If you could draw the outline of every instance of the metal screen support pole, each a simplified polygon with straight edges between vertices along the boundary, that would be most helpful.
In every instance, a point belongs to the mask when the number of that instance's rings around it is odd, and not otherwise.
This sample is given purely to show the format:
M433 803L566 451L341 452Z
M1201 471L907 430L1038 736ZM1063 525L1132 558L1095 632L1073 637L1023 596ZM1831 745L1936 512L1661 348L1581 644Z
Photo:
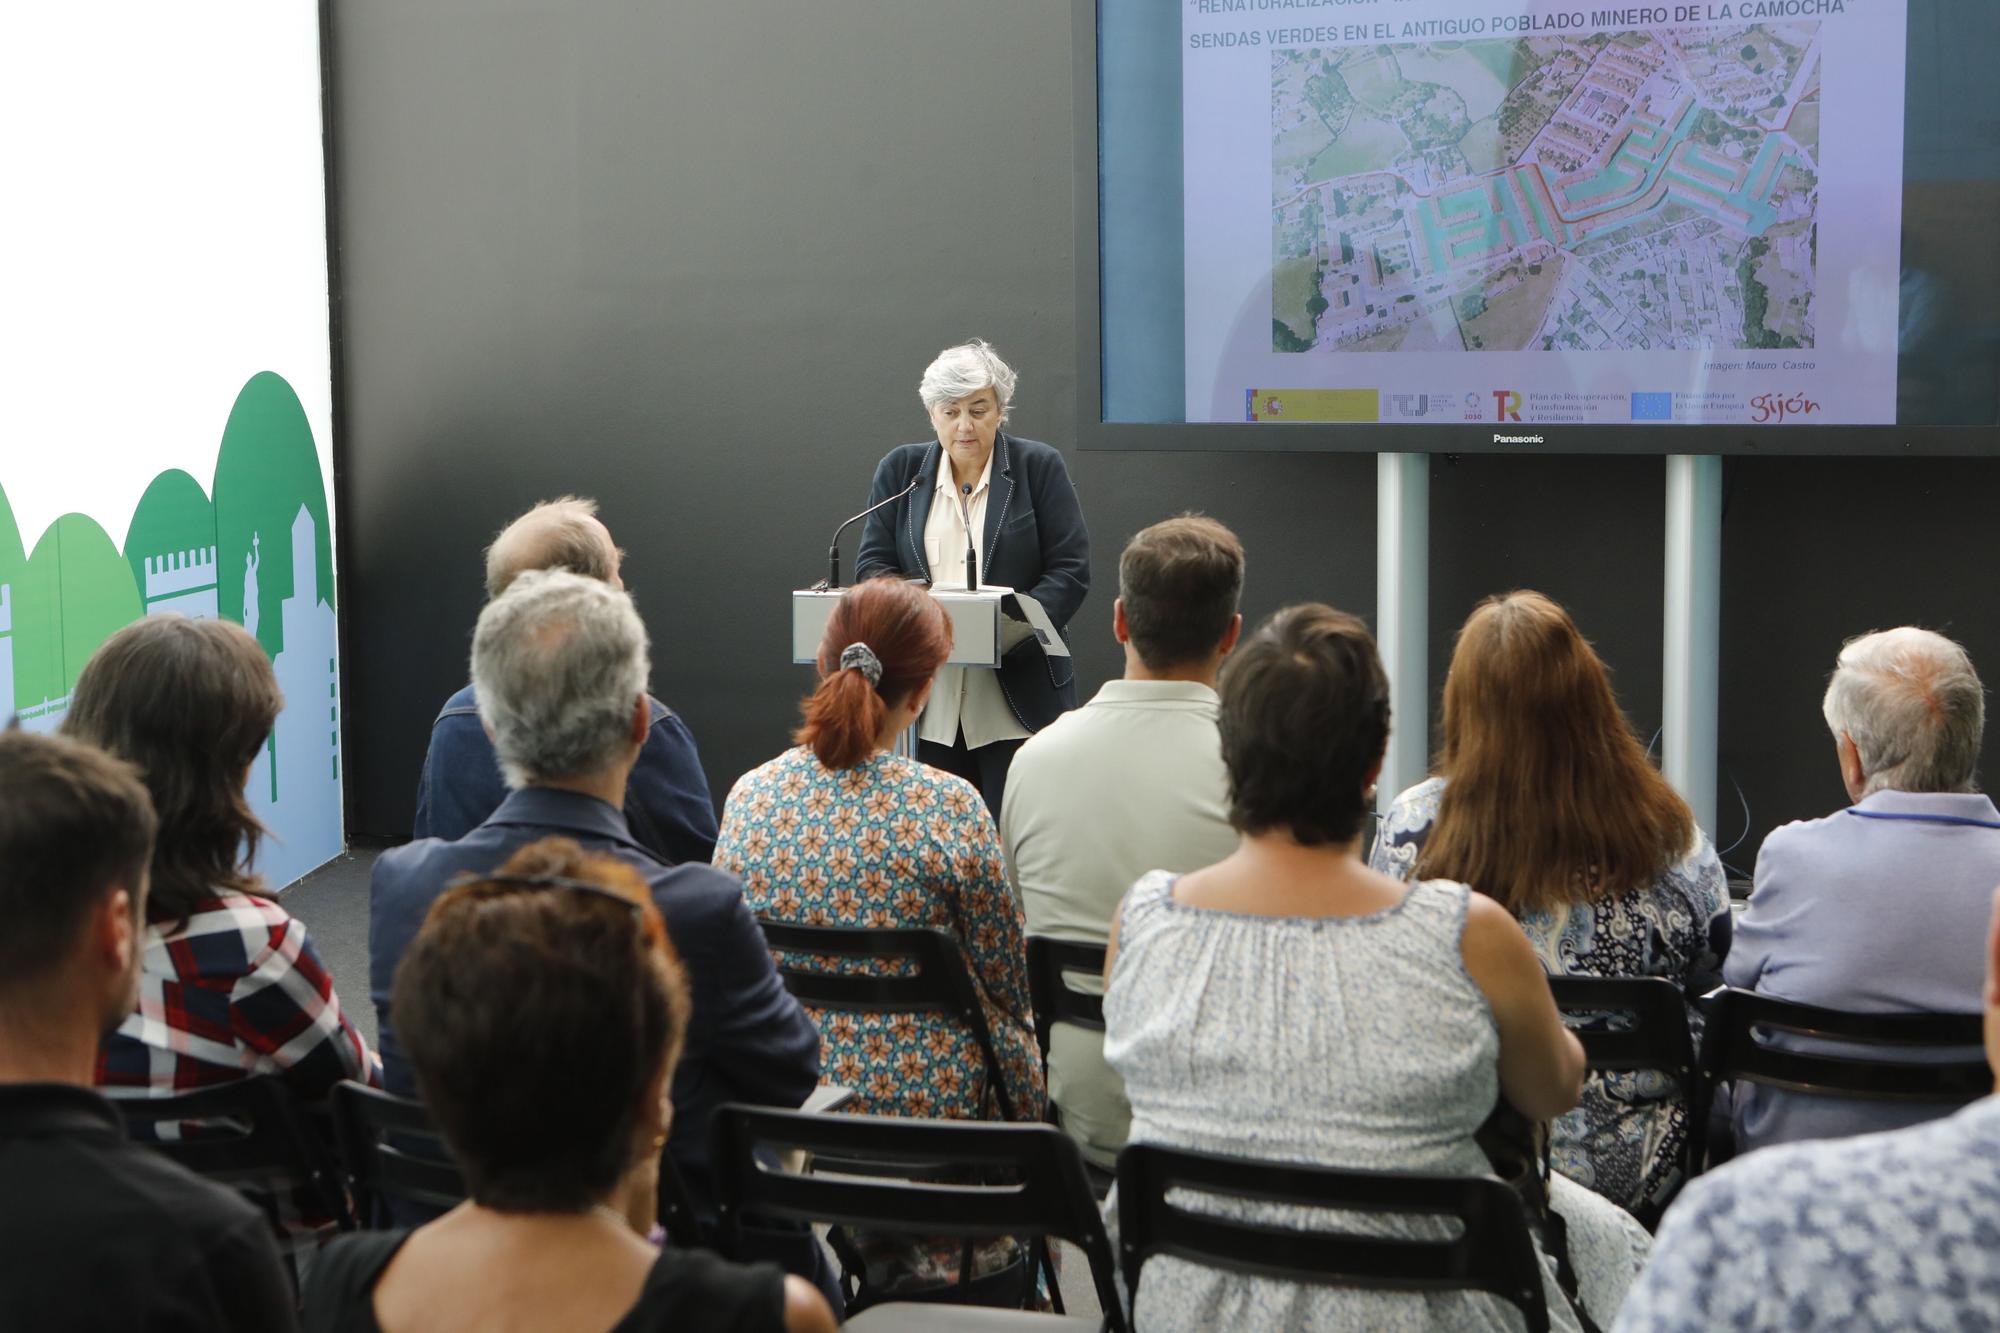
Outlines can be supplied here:
M1718 456L1673 455L1666 458L1666 489L1662 765L1664 775L1689 803L1700 826L1713 838L1716 830L1722 463Z
M1425 778L1428 771L1429 697L1427 674L1428 632L1428 509L1429 455L1417 453L1382 453L1377 457L1377 640L1390 686L1392 717L1391 735L1378 788L1377 810L1384 810L1397 794Z

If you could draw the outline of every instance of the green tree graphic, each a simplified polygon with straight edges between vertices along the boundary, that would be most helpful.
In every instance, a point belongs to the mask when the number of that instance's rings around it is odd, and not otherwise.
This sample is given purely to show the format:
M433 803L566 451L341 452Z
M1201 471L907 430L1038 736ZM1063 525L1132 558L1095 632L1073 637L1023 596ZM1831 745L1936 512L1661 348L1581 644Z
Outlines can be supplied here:
M24 712L68 695L92 652L117 629L142 615L143 608L128 565L104 530L88 516L72 513L61 516L40 539L28 559L17 597L15 668L17 704Z
M253 537L258 538L255 563L258 606L255 634L274 658L285 646L281 603L295 592L289 535L300 506L307 508L316 528L317 586L320 600L334 604L332 543L324 484L309 422L297 396L282 376L262 371L244 384L225 427L213 484L216 539L219 550L219 606L223 617L248 625L243 602L247 569L251 567Z

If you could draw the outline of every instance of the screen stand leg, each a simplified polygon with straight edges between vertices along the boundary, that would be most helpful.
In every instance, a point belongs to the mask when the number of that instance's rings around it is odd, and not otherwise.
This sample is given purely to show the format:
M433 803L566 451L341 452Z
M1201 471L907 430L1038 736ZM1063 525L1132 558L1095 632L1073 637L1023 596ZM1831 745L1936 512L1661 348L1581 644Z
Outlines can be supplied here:
M1429 455L1417 453L1384 453L1377 456L1378 541L1377 639L1389 685L1394 720L1377 789L1377 810L1384 810L1399 793L1422 780L1428 771L1429 702L1427 677L1428 585L1428 509Z
M898 735L892 753L899 757L916 759L918 742L917 727L914 723Z
M1689 804L1700 827L1714 839L1717 778L1722 461L1718 456L1677 455L1666 457L1665 590L1662 733L1662 773Z

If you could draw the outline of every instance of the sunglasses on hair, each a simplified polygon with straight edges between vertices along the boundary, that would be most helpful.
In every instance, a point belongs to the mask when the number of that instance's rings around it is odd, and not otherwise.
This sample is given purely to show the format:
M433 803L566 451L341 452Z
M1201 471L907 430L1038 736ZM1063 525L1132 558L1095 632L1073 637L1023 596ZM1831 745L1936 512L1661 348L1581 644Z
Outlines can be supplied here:
M466 874L455 881L455 885L492 883L531 888L555 888L591 894L613 901L631 910L636 918L644 916L644 904L628 896L588 881L564 876L511 874L495 872L488 874Z

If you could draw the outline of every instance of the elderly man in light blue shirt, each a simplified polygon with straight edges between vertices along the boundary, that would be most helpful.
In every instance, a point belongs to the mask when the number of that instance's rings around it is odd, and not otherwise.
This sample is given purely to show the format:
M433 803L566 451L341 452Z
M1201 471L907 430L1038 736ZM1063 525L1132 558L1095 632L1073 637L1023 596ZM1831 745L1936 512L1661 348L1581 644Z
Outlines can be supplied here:
M1244 574L1242 545L1226 526L1210 518L1184 514L1137 533L1120 557L1120 595L1113 609L1113 629L1125 652L1124 679L1107 682L1085 706L1065 714L1026 742L1013 762L999 825L1012 883L1022 901L1029 934L1103 944L1126 889L1149 870L1192 871L1224 858L1235 849L1218 725L1217 672L1240 634L1239 598ZM1130 1113L1121 1080L1104 1062L1102 1034L1059 1024L1049 1037L1049 1091L1062 1123L1091 1162L1110 1170L1129 1132Z
M1981 937L1991 893L2000 880L2000 810L1973 786L1983 727L1983 688L1963 648L1938 633L1905 627L1865 635L1844 646L1823 703L1844 783L1854 805L1828 817L1790 824L1771 832L1760 851L1749 908L1739 921L1723 974L1727 983L1795 1001L1853 1012L1975 1012L1983 994L1982 962L1966 941ZM1949 1106L1835 1098L1740 1087L1734 1113L1739 1148L1900 1128L1949 1113Z
M1836 1328L1846 1330L1989 1329L2000 1327L2000 1245L1994 1241L2000 1212L2000 1096L1987 1096L1945 1119L1894 1132L1785 1146L1737 1160L1692 1182L1666 1214L1645 1270L1621 1307L1616 1333L1690 1333ZM1988 1062L2000 1069L2000 893L1981 894L1981 911L1994 917L1986 936L1983 996ZM1981 963L1973 934L1933 960L1955 972Z

